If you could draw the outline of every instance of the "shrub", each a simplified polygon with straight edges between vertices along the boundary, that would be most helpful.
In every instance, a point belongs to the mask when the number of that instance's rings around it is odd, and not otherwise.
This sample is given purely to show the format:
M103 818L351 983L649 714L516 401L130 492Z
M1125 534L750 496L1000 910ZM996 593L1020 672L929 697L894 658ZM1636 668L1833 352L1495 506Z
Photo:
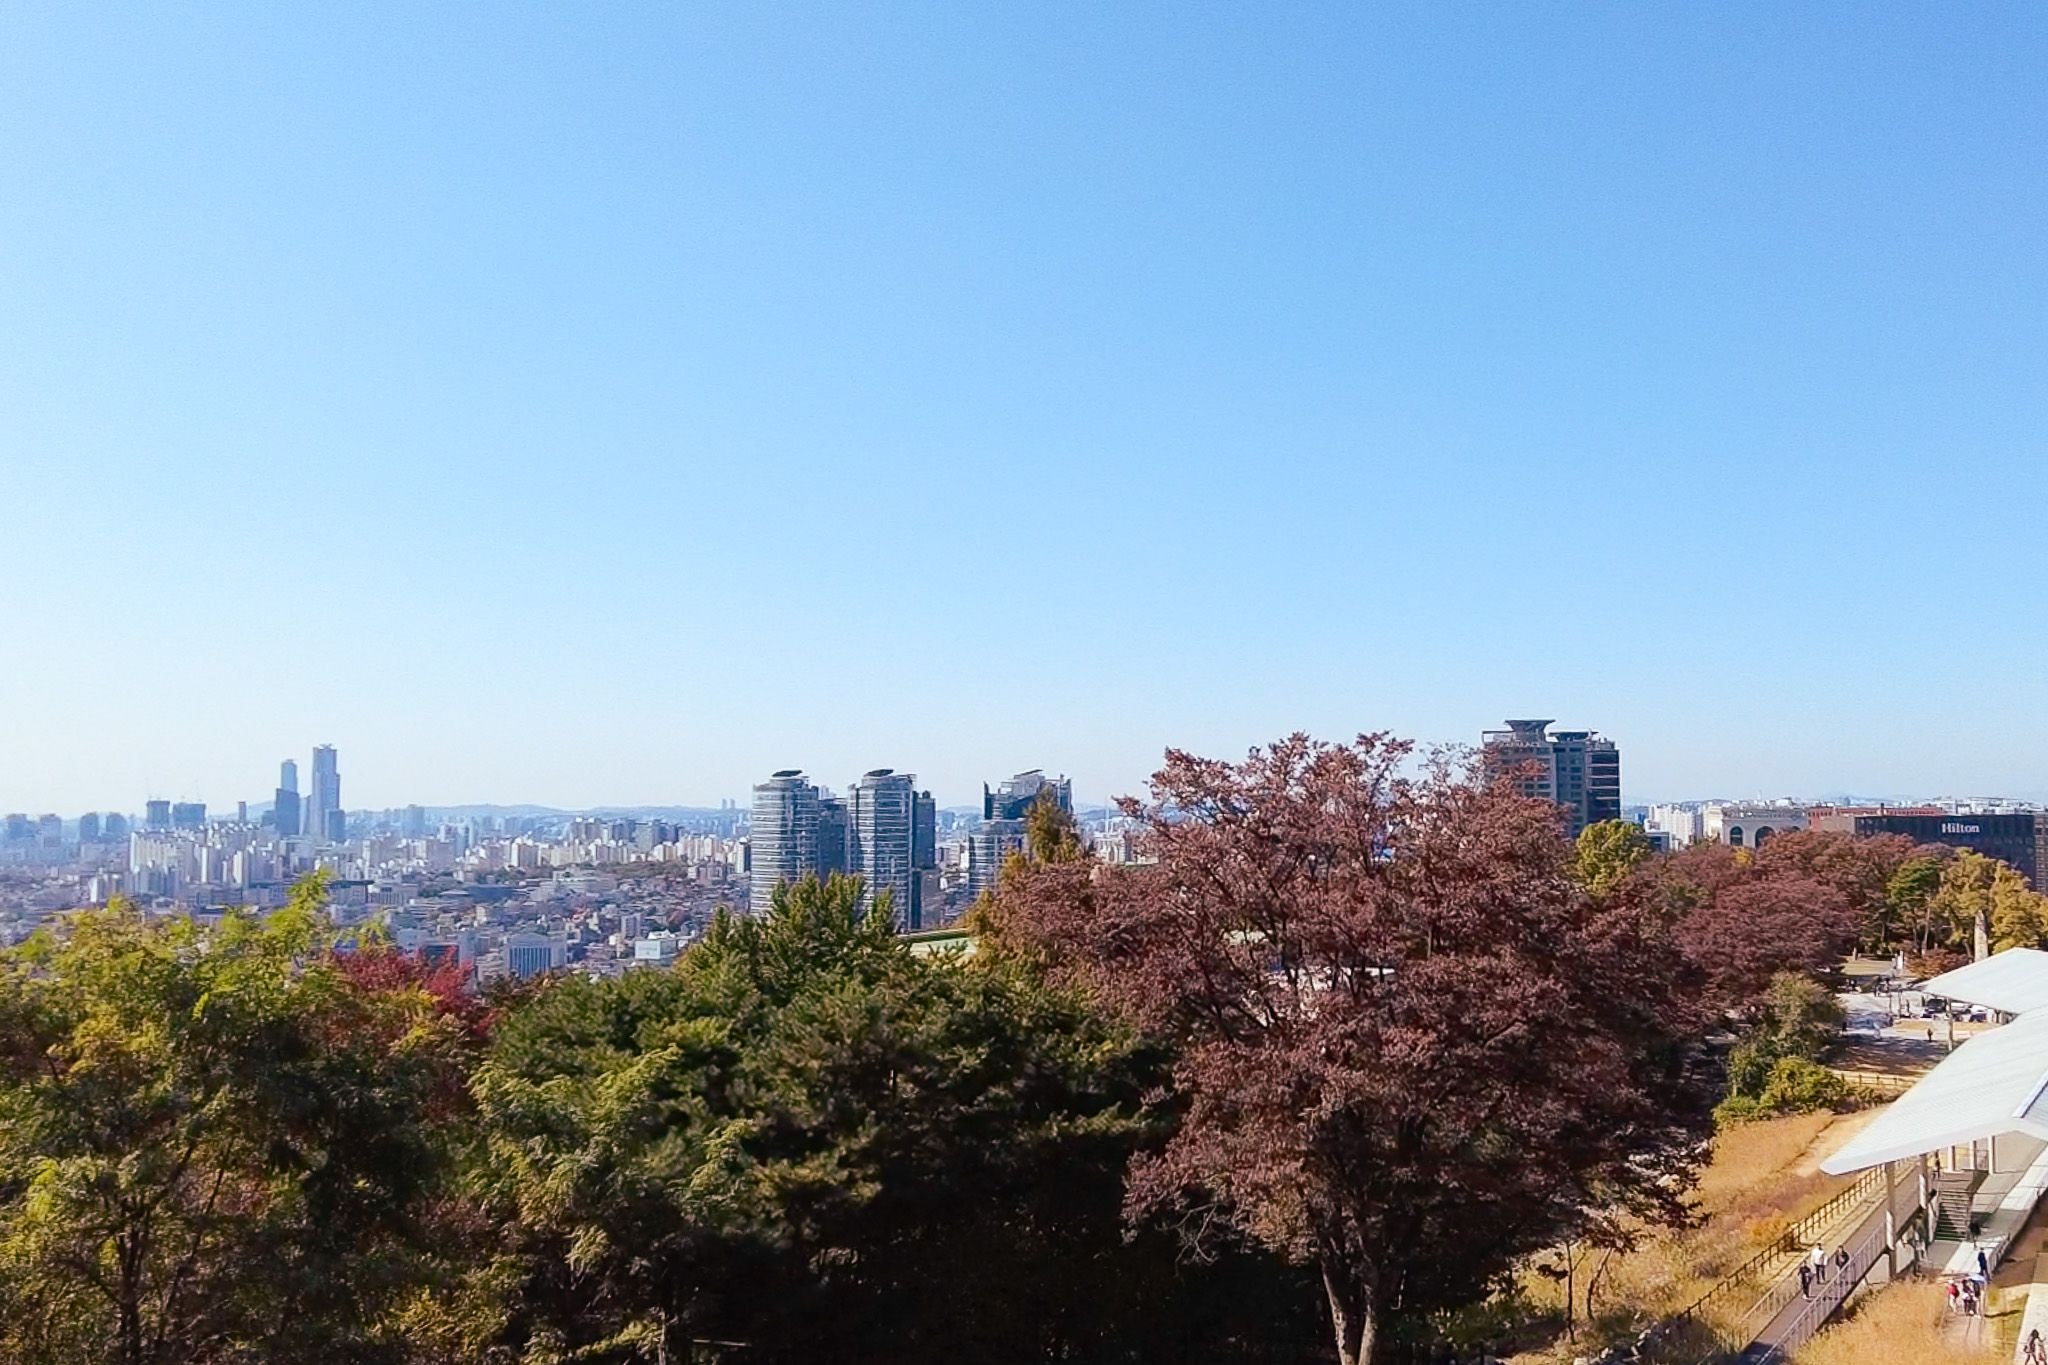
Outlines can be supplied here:
M1769 1116L1758 1099L1744 1095L1732 1095L1714 1108L1713 1115L1717 1127L1729 1127L1763 1118Z
M1787 1114L1846 1109L1854 1106L1857 1098L1853 1087L1839 1075L1816 1063L1794 1056L1777 1060L1759 1102L1763 1109L1774 1114Z

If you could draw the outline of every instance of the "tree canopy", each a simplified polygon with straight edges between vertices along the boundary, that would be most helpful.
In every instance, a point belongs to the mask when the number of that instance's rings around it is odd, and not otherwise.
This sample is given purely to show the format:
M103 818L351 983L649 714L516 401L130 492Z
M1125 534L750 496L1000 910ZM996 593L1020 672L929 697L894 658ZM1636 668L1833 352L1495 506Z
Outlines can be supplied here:
M1614 893L1640 864L1652 856L1652 845L1643 828L1632 821L1611 820L1592 823L1582 830L1576 842L1573 871L1582 885L1594 896L1603 897Z
M1692 1015L1678 955L1660 919L1633 896L1596 901L1579 882L1550 805L1465 780L1440 763L1410 772L1411 746L1379 735L1333 746L1295 735L1233 764L1171 750L1145 801L1124 808L1146 824L1150 865L1033 865L1006 882L990 927L1176 1049L1173 1081L1186 1113L1168 1144L1135 1163L1129 1207L1139 1216L1173 1210L1195 1229L1233 1226L1320 1270L1341 1360L1375 1359L1438 1310L1469 1300L1522 1256L1620 1210L1676 1218L1700 1110L1680 1077Z
M1123 1228L1123 1171L1135 1153L1159 1142L1165 1117L1146 1102L1164 1078L1162 1056L1130 1030L1101 1023L1073 993L1041 985L1014 968L918 959L890 933L886 916L859 916L859 883L840 879L784 886L765 920L722 915L673 973L561 983L506 1021L476 1082L488 1153L477 1169L480 1195L509 1238L484 1278L518 1286L490 1341L522 1360L632 1361L694 1339L746 1341L749 1360L892 1359L901 1361L1242 1358L1300 1345L1306 1296L1283 1267L1234 1248L1211 1266L1183 1264L1166 1230ZM1258 1281L1257 1295L1219 1293Z
M267 922L232 913L210 928L187 920L150 920L121 905L74 916L62 938L44 937L0 959L0 1020L9 1043L0 1059L0 1357L24 1365L85 1360L151 1365L248 1360L365 1361L391 1359L396 1347L383 1333L420 1253L417 1220L442 1157L429 1117L458 1067L459 1039L419 992L364 992L320 958L317 882Z

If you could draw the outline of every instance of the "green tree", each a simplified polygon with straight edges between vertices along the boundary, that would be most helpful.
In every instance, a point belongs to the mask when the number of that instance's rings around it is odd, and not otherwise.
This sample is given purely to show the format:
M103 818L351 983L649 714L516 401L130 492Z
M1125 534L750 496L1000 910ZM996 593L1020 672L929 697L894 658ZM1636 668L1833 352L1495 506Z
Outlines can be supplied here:
M1762 1002L1758 1031L1772 1040L1776 1054L1819 1061L1833 1049L1846 1023L1846 1013L1838 998L1822 984L1802 974L1789 972L1774 976Z
M1132 1034L1099 1023L1074 995L1044 987L1016 964L919 959L887 930L888 915L858 915L858 882L839 879L784 887L763 919L722 915L673 972L555 984L504 1020L476 1086L486 1132L476 1185L502 1235L499 1255L477 1278L496 1288L498 1312L474 1350L499 1349L522 1361L620 1362L678 1358L687 1340L744 1341L747 1360L1036 1361L1050 1359L1243 1359L1299 1347L1315 1329L1308 1286L1271 1259L1239 1252L1208 1268L1184 1265L1163 1228L1126 1238L1121 1221L1124 1167L1166 1120L1146 1102L1165 1077L1163 1058ZM1279 1320L1246 1321L1277 1304Z
M1994 950L2015 946L2039 946L2048 939L2048 902L2030 889L2021 873L2005 863L1971 850L1958 850L1943 869L1936 889L1928 902L1927 915L1937 928L1941 944L1965 949L1980 932Z
M1902 936L1897 943L1923 954L1933 946L1934 918L1929 912L1929 906L1940 886L1943 869L1943 858L1925 854L1906 859L1887 880L1884 895L1888 919Z
M1026 812L1026 849L1031 858L1042 863L1076 862L1086 855L1086 846L1080 835L1075 817L1048 790L1040 792Z
M421 995L361 992L321 959L321 884L312 882L268 921L233 912L214 925L146 917L124 904L71 916L63 929L0 957L0 1016L9 1044L0 1051L0 1358L18 1365L82 1361L140 1365L196 1365L200 1362L372 1361L392 1355L394 1314L421 1272L416 1220L430 1191L440 1152L427 1120L456 1060L454 1031Z
M1859 1101L1859 1091L1837 1073L1814 1061L1787 1055L1772 1063L1753 1093L1734 1093L1716 1109L1716 1120L1723 1125L1745 1122L1766 1117L1851 1108Z
M1795 1112L1775 1106L1803 1085L1810 1089L1813 1078L1808 1071L1784 1071L1785 1062L1816 1065L1834 1048L1847 1017L1837 998L1819 983L1798 972L1784 972L1774 976L1760 1000L1757 1021L1730 1053L1728 1064L1728 1101L1719 1112L1724 1120L1753 1118L1768 1108L1771 1112ZM1770 1098L1774 1086L1778 1099Z
M1577 840L1573 868L1577 881L1596 898L1610 895L1641 864L1651 856L1653 849L1647 834L1635 822L1617 819L1592 823L1583 828Z

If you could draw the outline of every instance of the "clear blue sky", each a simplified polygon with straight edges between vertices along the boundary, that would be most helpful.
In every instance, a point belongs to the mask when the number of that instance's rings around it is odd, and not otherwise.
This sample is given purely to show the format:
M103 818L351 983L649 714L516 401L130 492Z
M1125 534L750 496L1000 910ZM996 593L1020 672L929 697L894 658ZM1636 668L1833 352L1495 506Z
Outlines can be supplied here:
M915 769L949 802L1026 765L1068 770L1087 799L1135 787L1168 743L1226 755L1295 728L1467 740L1508 715L1548 715L1619 739L1629 795L2048 790L2048 347L2048 10L2038 5L490 5L6 6L0 36L0 809L137 808L145 795L264 798L280 758L337 743L348 804L709 802L792 764L838 786L871 765Z

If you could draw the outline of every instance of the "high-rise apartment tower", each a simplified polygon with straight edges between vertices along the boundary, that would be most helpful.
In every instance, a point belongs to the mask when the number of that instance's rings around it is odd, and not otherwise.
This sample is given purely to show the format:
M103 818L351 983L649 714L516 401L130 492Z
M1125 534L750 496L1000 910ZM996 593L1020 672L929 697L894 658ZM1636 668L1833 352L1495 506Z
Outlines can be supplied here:
M854 782L846 797L849 863L852 871L863 878L862 912L872 910L883 893L889 893L894 918L900 926L915 927L920 919L914 899L917 796L914 776L884 768L870 771Z
M752 914L763 915L770 910L776 886L797 881L820 870L820 794L799 769L777 771L765 782L754 786L749 836L751 865L749 907ZM837 829L844 831L844 813L837 818Z
M1482 771L1487 780L1512 780L1523 794L1555 802L1566 810L1568 834L1574 838L1589 824L1622 817L1620 761L1617 745L1593 731L1549 731L1552 721L1545 719L1507 720L1507 729L1483 732L1481 749Z
M315 746L312 753L311 788L305 807L304 832L321 842L338 843L345 839L345 814L342 806L337 754L332 745Z

